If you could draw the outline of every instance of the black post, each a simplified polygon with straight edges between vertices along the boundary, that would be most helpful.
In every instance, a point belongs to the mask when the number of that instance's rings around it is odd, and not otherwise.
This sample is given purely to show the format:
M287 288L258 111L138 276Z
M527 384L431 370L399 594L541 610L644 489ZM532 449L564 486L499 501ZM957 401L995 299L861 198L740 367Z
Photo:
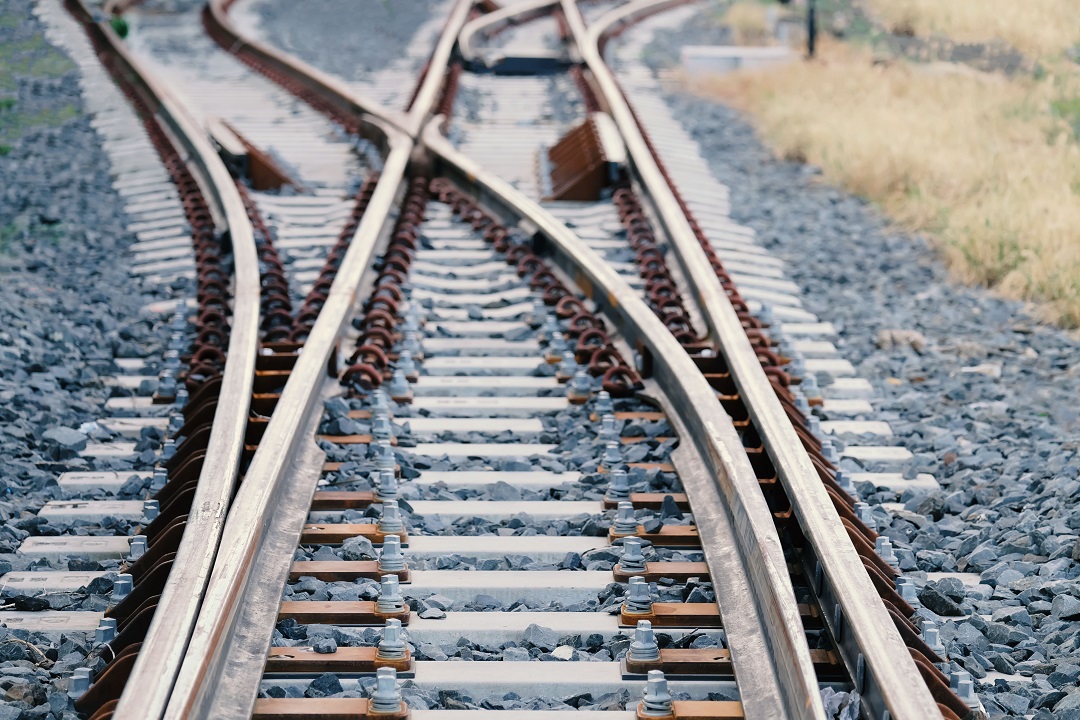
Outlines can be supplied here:
M816 0L808 0L807 27L808 38L807 39L808 57L813 58L815 53L817 26L816 19Z

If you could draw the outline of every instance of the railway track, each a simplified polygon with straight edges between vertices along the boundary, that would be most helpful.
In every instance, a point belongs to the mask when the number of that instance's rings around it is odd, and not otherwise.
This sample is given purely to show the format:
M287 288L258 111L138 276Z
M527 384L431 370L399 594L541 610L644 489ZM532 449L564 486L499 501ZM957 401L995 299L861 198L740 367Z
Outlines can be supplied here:
M178 454L202 453L202 474L182 477L187 522L169 571L132 593L142 604L117 614L140 619L75 706L91 717L550 717L825 718L823 694L857 692L864 718L974 717L962 676L947 677L884 543L863 521L808 410L816 387L770 335L770 308L751 296L780 287L767 260L710 233L700 224L599 51L609 38L642 18L682 2L590 3L586 22L575 2L528 2L502 9L456 0L406 107L401 92L370 96L235 29L225 0L211 0L201 20L136 29L129 49L78 0L67 2L172 146L186 156L215 221L228 228L235 271L228 342L217 401L197 413L207 426L176 428ZM529 19L542 25L525 52L490 46L487 39ZM176 66L172 33L180 31L205 65ZM162 497L179 493L174 461ZM294 196L272 191L283 183L303 188ZM460 113L459 88L473 100Z

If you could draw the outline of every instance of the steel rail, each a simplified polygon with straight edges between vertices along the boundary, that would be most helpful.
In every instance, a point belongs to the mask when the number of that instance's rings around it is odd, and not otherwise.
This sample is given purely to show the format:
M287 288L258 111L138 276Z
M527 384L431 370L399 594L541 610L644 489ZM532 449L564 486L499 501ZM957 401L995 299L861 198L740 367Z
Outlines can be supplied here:
M222 534L231 497L238 478L255 372L260 310L260 283L257 254L252 228L231 176L203 132L167 90L137 61L107 23L99 23L82 0L67 0L67 7L110 48L122 71L155 110L155 116L184 155L219 225L228 228L235 266L231 328L220 394L204 460L180 545L140 652L115 713L115 718L157 718L163 711L196 620Z
M251 717L279 602L303 523L279 508L307 507L319 477L309 469L315 463L321 463L322 452L316 447L311 419L321 400L320 385L342 329L347 323L380 240L385 240L386 221L394 208L419 133L438 98L444 71L457 37L472 5L471 0L456 0L416 100L403 122L405 131L391 124L371 123L374 130L381 128L389 149L380 178L316 322L282 392L227 519L220 552L214 566L203 605L164 716L170 720L212 719ZM361 104L352 92L336 97L343 103ZM249 593L264 601L261 608L244 602ZM369 103L368 112L377 116L382 114ZM325 84L319 92L334 92Z
M647 354L659 385L666 393L711 473L706 482L695 486L689 477L683 479L702 538L735 532L743 572L748 578L749 593L734 603L720 606L725 625L730 621L744 631L751 622L758 628L745 639L740 631L727 634L746 717L824 718L810 654L782 550L772 517L735 427L697 366L638 293L594 251L561 222L508 183L483 170L480 165L455 149L439 131L437 117L424 134L424 144L441 162L440 172L461 183L463 188L475 188L486 207L532 224L555 256L556 262L616 324L632 346ZM725 548L703 541L703 546L720 598L729 588L723 588ZM786 687L792 674L801 680L807 694L793 702Z
M574 1L562 0L570 26L600 92L626 143L636 173L649 194L677 258L691 286L708 325L715 336L790 499L801 528L816 558L814 588L823 604L825 620L849 672L874 717L895 720L924 720L942 715L861 562L820 479L762 369L737 316L643 138L628 104L599 51L601 39L612 26L681 3L671 0L641 0L609 12L587 29Z
M474 40L477 36L491 32L497 25L513 22L522 22L542 15L545 11L559 4L560 0L525 0L525 1L485 14L466 23L462 30L458 42L460 54L466 63L472 63L478 58L479 52L474 46Z

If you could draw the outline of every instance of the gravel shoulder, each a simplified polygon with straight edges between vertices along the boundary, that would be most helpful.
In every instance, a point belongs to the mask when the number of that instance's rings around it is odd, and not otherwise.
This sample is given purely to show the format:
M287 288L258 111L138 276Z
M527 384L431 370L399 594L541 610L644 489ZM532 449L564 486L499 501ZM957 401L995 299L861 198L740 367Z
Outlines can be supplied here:
M279 0L259 0L252 9L261 21L262 32L271 44L323 70L352 81L366 80L369 74L383 69L404 54L417 29L442 3L438 0L387 0L360 2L353 0L321 0L301 3Z
M1075 658L1080 641L1080 513L1076 506L1080 417L1075 399L1080 391L1080 343L1068 333L1041 325L1022 305L982 290L955 286L926 239L899 231L871 204L822 183L816 168L777 160L759 141L747 119L728 107L677 91L667 98L686 129L697 140L714 175L731 189L732 219L755 229L760 244L787 262L788 277L804 288L804 306L838 328L840 350L875 387L877 418L890 422L897 442L916 454L906 473L933 473L944 489L931 495L899 497L862 487L864 501L904 503L901 510L875 509L883 530L901 550L902 567L922 585L923 612L943 618L942 634L953 666L971 671L990 716L1080 717L1080 665ZM658 33L646 55L655 68L676 55L684 32ZM941 571L968 573L966 583L929 574Z
M143 305L163 298L142 290L130 277L127 249L134 239L126 229L123 205L110 182L110 165L81 101L78 73L66 55L46 41L30 0L12 0L0 14L0 94L9 99L0 115L6 147L0 166L0 458L0 572L51 568L46 561L33 562L14 551L31 535L57 535L64 531L93 535L127 535L127 521L71 529L50 524L35 515L45 501L62 497L55 478L64 470L95 469L76 454L90 441L111 439L111 433L91 423L101 417L103 404L112 391L101 379L118 373L114 358L158 357L161 341L153 319L141 313ZM39 633L0 626L0 718L75 718L66 694L67 677L76 666L100 667L102 660L87 657L94 637L81 632ZM4 610L105 610L113 582L111 573L77 592L30 597L4 591ZM54 566L53 570L113 571L118 563L74 559ZM133 457L107 469L132 468ZM158 440L146 438L142 450L156 448Z

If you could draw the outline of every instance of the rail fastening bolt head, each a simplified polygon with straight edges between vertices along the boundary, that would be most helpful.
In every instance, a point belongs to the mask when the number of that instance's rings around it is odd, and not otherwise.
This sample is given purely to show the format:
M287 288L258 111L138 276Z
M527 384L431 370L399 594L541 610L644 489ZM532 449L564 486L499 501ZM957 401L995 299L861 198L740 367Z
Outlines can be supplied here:
M403 373L407 380L413 381L418 376L419 372L414 360L411 352L407 350L402 350L399 354L397 366Z
M84 667L80 667L73 670L69 683L68 696L73 699L79 698L90 688L91 680L91 672L90 668Z
M376 686L370 698L369 705L369 712L387 714L399 712L402 704L402 696L398 687L396 669L388 667L382 667L377 669L376 680Z
M634 506L629 501L619 501L617 508L617 514L613 526L614 534L623 536L636 535L639 527L639 523L634 514Z
M831 440L824 440L821 444L821 452L824 459L831 464L835 466L839 461L839 456L835 446L834 445Z
M395 402L402 403L406 403L411 402L413 395L411 388L404 374L400 368L394 370L391 381L388 387L388 391L391 397Z
M395 454L389 442L379 441L376 446L376 465L380 472L387 470L391 472L396 472L397 463Z
M392 469L379 469L379 480L375 492L375 499L379 502L385 502L391 500L396 500L398 495L398 485L395 473Z
M899 565L899 560L893 549L890 538L884 536L878 536L875 540L875 549L878 555L888 564L895 567Z
M127 573L120 573L114 583L111 598L114 601L120 601L129 595L133 588L133 576Z
M972 708L976 708L980 704L974 689L974 684L971 676L967 671L959 670L950 673L950 689Z
M661 670L651 670L648 674L647 682L639 709L642 716L649 717L665 717L673 714L673 700L668 689L667 681L664 674Z
M129 543L129 559L133 561L137 560L143 556L146 552L148 547L147 542L147 537L144 535L137 535L130 538Z
M149 522L157 518L160 513L160 505L158 500L145 500L143 506L143 514Z
M389 441L393 434L392 426L388 414L384 413L375 413L372 417L372 427L371 434L374 439L378 441Z
M610 471L623 462L623 457L621 452L619 443L615 441L609 441L606 444L601 460L603 466Z
M405 608L403 596L400 591L398 576L393 574L382 575L380 586L380 591L376 604L376 608L379 613L386 614L395 614L403 612Z
M615 416L609 413L601 416L601 428L599 434L600 438L608 442L617 442L619 439L619 431L616 424L617 422Z
M635 636L629 648L627 658L636 662L654 662L660 660L660 652L650 620L639 620L635 630Z
M630 496L630 485L626 471L620 468L616 468L609 473L610 479L609 485L605 495L605 499L613 501L627 500Z
M924 619L921 623L921 636L925 643L936 653L944 659L946 651L940 637L938 626L932 620Z
M384 535L395 534L400 534L404 532L404 527L397 500L388 500L383 503L381 516L378 523L378 531Z
M601 390L596 396L596 400L594 408L594 412L601 417L607 414L614 414L614 406L610 395L607 391Z
M99 625L95 631L95 642L101 644L110 642L116 636L117 620L113 618L103 618L99 621Z
M625 573L644 573L646 569L646 562L642 550L642 539L635 537L627 537L622 542L622 553L619 565L621 571Z
M567 391L567 395L570 400L576 404L583 404L588 400L592 393L593 387L593 380L586 370L579 368L568 384Z
M629 579L628 590L626 598L623 604L623 612L632 615L644 615L651 614L653 603L649 585L643 577L636 576Z
M555 333L561 333L561 328L555 315L548 313L539 333L539 341L543 343L549 342Z
M561 381L567 381L574 377L579 370L579 366L572 352L566 350L563 355L557 369L557 378Z
M383 545L379 557L378 567L380 572L389 573L398 573L406 569L405 559L400 542L400 537L396 535L388 535L384 537Z
M381 638L377 648L377 658L383 660L403 660L406 656L406 645L404 640L401 621L395 618L388 618L381 633Z
M897 592L909 605L916 606L919 602L917 593L917 589L914 582L911 578L901 576L895 579L895 588Z

